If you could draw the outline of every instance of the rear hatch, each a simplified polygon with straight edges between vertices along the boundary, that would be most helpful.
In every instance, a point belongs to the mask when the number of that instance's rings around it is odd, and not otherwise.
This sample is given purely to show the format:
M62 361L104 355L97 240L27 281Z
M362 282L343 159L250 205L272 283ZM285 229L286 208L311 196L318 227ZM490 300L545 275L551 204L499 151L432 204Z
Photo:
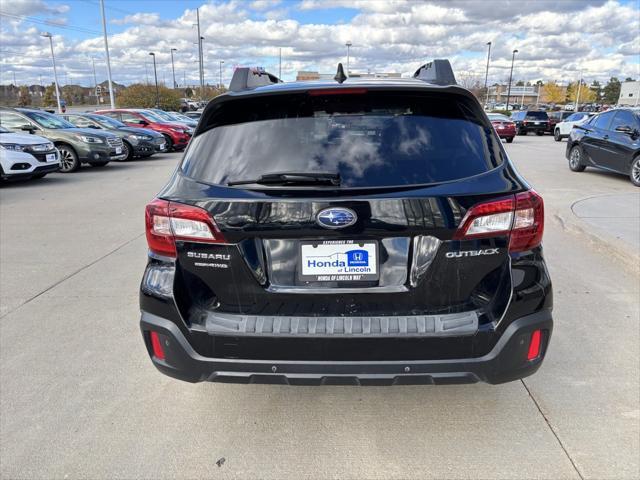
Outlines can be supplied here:
M172 218L176 260L175 300L188 324L223 333L421 334L429 331L473 327L497 320L506 308L511 290L509 243L517 196L526 187L509 166L498 139L476 101L461 89L433 91L393 91L348 88L266 96L247 95L210 105L174 179L154 203L151 213Z

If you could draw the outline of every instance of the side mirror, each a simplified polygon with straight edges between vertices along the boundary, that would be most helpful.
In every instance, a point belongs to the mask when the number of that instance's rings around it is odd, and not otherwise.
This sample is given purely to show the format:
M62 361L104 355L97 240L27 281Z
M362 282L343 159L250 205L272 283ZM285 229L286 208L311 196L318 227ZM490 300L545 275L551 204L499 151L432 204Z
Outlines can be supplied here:
M146 126L150 124L145 120L139 120L137 123L142 126Z
M28 124L27 124L20 126L20 130L27 131L31 134L32 134L36 131L36 127L32 125Z
M102 127L92 124L88 124L86 128L99 129L103 128Z

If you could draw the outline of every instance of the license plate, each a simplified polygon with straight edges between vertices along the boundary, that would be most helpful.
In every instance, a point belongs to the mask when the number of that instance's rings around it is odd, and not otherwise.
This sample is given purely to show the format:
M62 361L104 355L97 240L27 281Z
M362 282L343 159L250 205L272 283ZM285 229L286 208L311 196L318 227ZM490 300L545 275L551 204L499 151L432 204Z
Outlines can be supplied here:
M55 161L57 158L55 153L50 153L52 154L46 154L46 161L48 162Z
M165 143L161 143L160 145L160 149L162 150L165 149L166 144Z
M122 148L120 147L116 147L115 149L116 155L121 154L122 152Z
M540 122L534 122L535 125L540 125Z
M356 281L371 281L379 278L377 241L365 241L345 240L343 241L306 242L301 242L300 247L298 278L303 281L325 282Z

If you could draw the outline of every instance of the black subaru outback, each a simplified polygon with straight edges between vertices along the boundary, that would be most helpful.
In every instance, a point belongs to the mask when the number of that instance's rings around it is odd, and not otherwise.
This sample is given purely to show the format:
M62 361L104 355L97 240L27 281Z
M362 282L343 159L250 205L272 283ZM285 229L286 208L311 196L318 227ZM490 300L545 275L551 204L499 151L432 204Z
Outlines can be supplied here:
M347 82L340 67L335 82L286 83L259 69L236 69L230 92L209 102L181 164L159 195L146 208L146 232L150 254L141 285L141 331L152 362L163 373L183 380L252 383L381 385L507 382L533 374L541 365L552 333L552 289L541 246L544 225L543 200L515 171L481 106L471 93L456 84L448 61L437 60L421 67L411 79Z

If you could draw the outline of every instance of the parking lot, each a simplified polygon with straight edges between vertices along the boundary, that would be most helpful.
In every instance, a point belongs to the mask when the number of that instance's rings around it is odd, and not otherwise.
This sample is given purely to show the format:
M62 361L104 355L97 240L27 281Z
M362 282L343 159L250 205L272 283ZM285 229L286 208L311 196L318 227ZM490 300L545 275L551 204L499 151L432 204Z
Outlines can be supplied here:
M138 286L146 260L143 208L168 178L182 154L166 154L128 163L113 163L102 169L85 167L75 174L53 174L39 181L12 183L0 188L0 239L2 260L0 302L0 475L4 478L449 478L631 479L640 476L640 324L637 244L639 192L626 177L592 171L570 173L564 157L565 142L557 143L550 137L526 136L505 147L519 170L546 200L545 254L554 284L555 326L549 352L540 372L522 381L497 386L483 385L423 387L301 387L182 383L158 373L150 362L139 333ZM582 199L614 196L620 207L592 215L575 207Z

